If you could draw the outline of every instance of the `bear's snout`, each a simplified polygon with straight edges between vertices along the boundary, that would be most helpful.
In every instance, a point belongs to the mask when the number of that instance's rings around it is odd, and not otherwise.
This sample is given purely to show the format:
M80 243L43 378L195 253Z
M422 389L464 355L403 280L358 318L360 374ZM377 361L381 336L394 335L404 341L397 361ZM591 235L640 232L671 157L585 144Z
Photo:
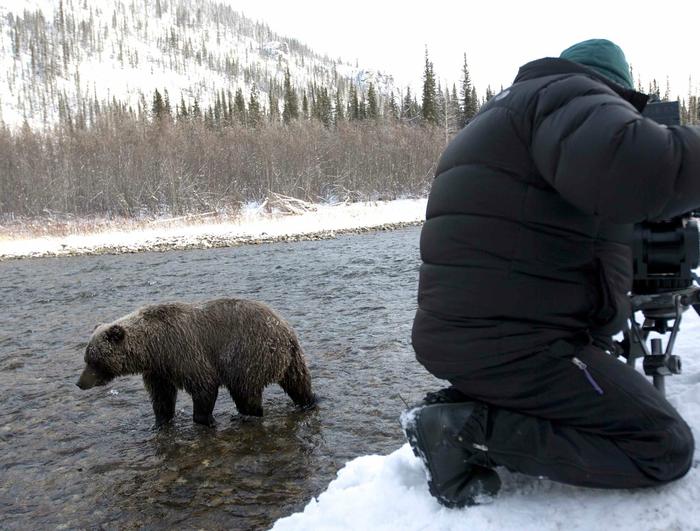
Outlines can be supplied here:
M82 373L76 385L81 389L86 390L94 387L101 384L101 379L97 373L88 366L87 366Z

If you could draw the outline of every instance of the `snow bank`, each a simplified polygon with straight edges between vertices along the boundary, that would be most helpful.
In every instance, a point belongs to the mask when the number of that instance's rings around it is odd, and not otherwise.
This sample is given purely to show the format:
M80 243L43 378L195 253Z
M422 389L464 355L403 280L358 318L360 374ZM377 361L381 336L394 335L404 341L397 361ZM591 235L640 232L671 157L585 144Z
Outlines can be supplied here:
M315 205L315 210L299 214L267 213L254 208L248 208L236 219L230 222L166 227L155 225L151 228L140 229L135 231L114 231L56 237L0 240L0 260L10 258L129 252L155 250L221 247L241 244L318 237L333 237L337 234L365 229L393 227L421 222L425 217L426 199L405 199L403 200Z
M367 456L356 458L339 471L337 477L319 497L310 501L303 511L277 521L273 531L340 530L479 530L513 530L524 531L614 529L618 531L631 530L700 530L700 455L696 448L694 467L686 477L665 487L630 491L583 489L499 470L503 483L501 492L492 504L456 510L443 508L430 496L422 464L406 444L388 456ZM667 379L667 391L669 398L692 427L696 440L700 440L700 355L696 348L700 335L700 320L692 310L686 313L674 352L683 358L684 374Z
M663 488L630 492L581 489L500 471L504 486L495 501L491 504L457 510L443 508L430 496L421 463L414 456L406 444L388 456L364 456L351 461L341 471L325 492L308 504L302 513L297 513L276 522L273 531L314 530L351 530L364 529L376 531L445 530L517 530L521 531L613 529L620 530L683 530L700 529L700 492L697 468L682 480Z

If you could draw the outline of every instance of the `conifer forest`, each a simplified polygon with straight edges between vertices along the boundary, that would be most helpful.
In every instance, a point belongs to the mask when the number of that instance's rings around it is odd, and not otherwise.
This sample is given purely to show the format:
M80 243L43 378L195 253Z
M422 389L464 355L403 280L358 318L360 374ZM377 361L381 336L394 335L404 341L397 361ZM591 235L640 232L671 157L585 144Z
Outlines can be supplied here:
M245 203L260 202L272 192L314 202L372 200L426 195L438 157L447 142L496 92L490 87L474 87L466 51L461 72L448 73L459 82L441 87L427 48L423 58L416 58L416 68L422 70L422 92L396 86L390 74L368 71L315 53L299 41L274 34L265 24L251 21L228 6L207 0L112 0L95 4L86 0L60 0L34 10L0 12L0 220L56 216L97 217L134 217L206 212L233 213ZM683 122L700 123L697 93L680 98ZM672 96L655 84L642 89L667 99Z

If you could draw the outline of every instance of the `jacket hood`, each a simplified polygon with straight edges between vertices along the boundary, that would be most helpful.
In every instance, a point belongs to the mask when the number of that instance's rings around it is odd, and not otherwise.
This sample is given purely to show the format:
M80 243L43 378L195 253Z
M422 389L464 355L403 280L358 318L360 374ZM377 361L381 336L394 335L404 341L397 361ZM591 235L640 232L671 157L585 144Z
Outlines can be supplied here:
M591 39L573 45L562 52L560 58L569 60L586 66L593 69L618 84L628 89L632 89L634 85L630 71L629 65L621 48L609 40L603 39Z

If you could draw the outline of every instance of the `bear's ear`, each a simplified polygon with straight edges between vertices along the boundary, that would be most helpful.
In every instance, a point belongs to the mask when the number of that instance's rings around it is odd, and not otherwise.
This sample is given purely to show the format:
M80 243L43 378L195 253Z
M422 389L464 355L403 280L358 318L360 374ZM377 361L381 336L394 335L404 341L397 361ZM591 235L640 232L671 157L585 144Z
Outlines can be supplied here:
M105 332L105 336L107 340L113 343L117 343L123 340L125 336L125 330L122 326L118 325L113 325Z

